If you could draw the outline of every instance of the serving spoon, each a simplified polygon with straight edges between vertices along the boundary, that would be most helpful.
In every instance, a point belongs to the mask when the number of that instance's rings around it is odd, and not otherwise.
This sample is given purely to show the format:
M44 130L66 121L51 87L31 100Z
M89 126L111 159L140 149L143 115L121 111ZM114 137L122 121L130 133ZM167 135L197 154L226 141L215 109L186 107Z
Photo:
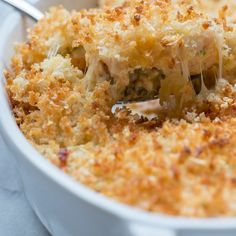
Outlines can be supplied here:
M41 19L44 15L44 14L35 7L29 3L24 0L0 0L10 5L19 11L20 11L28 16L35 21L37 21Z

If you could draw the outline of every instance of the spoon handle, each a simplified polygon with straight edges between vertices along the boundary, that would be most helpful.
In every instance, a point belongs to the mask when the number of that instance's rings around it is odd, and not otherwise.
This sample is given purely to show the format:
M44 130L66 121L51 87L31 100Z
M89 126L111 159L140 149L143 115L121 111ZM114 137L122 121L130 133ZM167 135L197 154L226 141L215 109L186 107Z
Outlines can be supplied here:
M29 3L24 0L0 0L12 6L16 9L26 14L31 18L36 21L40 20L43 16L43 13L41 12L36 8Z

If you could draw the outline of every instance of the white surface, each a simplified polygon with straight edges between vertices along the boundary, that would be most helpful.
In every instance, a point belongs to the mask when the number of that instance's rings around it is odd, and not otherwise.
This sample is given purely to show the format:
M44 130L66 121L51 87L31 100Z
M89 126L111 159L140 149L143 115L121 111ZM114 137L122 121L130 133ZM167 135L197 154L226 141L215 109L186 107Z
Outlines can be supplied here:
M33 212L26 199L25 198L23 188L14 158L11 156L0 136L0 236L47 236L49 235L38 219ZM7 14L12 10L1 3L0 3L0 23Z
M6 148L1 138L0 139L0 148L1 152L0 157L0 235L3 236L45 236L49 235L33 212L26 199L25 198L22 185L20 179L15 162L13 158Z

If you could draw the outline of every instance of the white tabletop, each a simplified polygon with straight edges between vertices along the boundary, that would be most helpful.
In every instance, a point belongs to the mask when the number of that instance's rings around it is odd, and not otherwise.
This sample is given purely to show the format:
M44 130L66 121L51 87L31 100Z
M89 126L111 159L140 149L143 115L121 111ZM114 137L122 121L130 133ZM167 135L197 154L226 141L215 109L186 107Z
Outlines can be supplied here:
M0 138L0 236L49 236L49 233L45 229L30 207L24 195L23 187L16 166L14 158L9 152L1 137ZM0 26L1 28L1 23L6 15L13 10L0 2Z

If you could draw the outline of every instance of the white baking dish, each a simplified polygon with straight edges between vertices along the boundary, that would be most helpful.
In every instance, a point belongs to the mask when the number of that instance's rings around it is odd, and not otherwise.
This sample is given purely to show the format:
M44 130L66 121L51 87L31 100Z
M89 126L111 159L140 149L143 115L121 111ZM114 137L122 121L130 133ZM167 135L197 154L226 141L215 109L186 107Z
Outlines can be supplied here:
M2 68L9 63L9 59L12 54L13 48L13 42L25 40L25 31L26 21L17 13L12 13L0 26L0 48L1 72L0 77L1 81L0 86L0 130L4 139L17 160L24 185L27 198L38 216L52 234L58 236L116 236L172 236L176 235L187 236L195 236L199 235L204 236L236 236L236 218L226 218L194 219L179 217L173 217L145 212L120 204L98 194L76 182L55 167L46 160L29 144L20 131L15 123L4 87L4 79L2 75ZM72 8L78 8L95 6L95 0L79 0L75 1L71 0L66 0L64 6ZM45 1L41 0L36 3L42 9L47 9L49 4L55 5L64 1Z

